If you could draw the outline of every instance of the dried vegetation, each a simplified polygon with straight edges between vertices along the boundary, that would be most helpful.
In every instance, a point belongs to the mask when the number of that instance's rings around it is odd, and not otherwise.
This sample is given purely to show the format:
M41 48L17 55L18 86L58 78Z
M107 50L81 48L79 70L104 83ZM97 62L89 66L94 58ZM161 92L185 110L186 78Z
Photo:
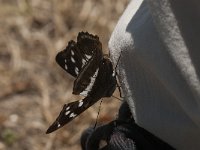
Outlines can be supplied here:
M55 55L66 46L68 41L75 38L79 31L87 31L98 35L106 51L109 37L114 28L119 17L127 5L128 0L36 0L0 0L0 73L0 150L39 150L68 149L75 150L80 149L79 144L79 139L82 131L90 125L94 125L100 103L89 109L78 118L63 128L52 134L46 136L45 132L48 127L57 116L64 103L82 98L72 95L73 78L62 70L55 62ZM119 102L115 99L108 98L102 104L99 122L105 122L111 120L116 115Z

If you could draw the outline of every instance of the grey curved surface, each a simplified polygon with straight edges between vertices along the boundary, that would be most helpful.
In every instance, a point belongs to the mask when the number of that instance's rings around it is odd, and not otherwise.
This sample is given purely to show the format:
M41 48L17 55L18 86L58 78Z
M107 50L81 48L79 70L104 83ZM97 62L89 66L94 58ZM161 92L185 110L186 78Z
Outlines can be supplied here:
M125 98L129 105L137 123L141 126L159 137L177 149L200 149L200 50L200 28L199 8L195 6L200 2L196 1L192 1L188 2L184 0L180 5L178 1L160 0L149 0L145 1L137 0L132 0L122 16L113 32L109 42L109 47L112 58L115 64L121 52L120 64L118 64L119 76Z

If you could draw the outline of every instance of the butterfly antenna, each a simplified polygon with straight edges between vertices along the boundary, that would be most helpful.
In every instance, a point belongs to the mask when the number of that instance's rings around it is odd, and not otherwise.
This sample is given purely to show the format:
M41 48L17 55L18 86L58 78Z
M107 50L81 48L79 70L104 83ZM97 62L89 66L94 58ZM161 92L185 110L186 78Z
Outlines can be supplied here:
M120 98L123 98L122 93L121 87L118 82L117 80L117 86L120 96Z
M102 100L101 99L98 112L97 116L94 127L93 128L95 129L97 125L98 120L100 112L101 104L102 104Z
M115 72L117 68L117 67L119 63L119 59L120 61L122 51L121 51L118 59L115 67Z

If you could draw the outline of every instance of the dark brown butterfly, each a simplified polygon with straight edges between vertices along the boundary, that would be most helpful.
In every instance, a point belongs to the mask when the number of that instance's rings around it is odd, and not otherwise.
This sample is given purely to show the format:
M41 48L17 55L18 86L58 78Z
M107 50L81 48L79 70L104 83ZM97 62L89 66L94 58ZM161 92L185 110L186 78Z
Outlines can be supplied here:
M90 34L87 32L80 32L77 38L77 42L73 41L70 41L65 49L57 54L56 59L57 63L67 72L76 78L74 82L73 94L78 94L85 96L85 98L81 100L75 101L64 105L62 110L57 118L54 122L48 129L46 133L50 133L60 128L72 120L103 97L111 97L117 86L116 74L111 61L109 57L105 55L103 55L101 43L99 40L98 36Z

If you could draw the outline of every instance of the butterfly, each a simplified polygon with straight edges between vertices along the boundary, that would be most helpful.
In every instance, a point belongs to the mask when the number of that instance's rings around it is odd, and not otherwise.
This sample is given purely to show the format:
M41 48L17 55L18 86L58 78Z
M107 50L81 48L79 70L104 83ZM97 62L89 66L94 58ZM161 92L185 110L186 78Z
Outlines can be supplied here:
M104 55L102 51L102 45L97 35L93 35L86 32L79 32L77 38L77 42L73 41L74 40L69 41L67 47L62 51L57 54L56 58L56 62L68 73L72 75L75 79L72 93L78 95L82 95L86 98L79 100L75 101L64 105L58 117L48 129L46 132L47 134L53 132L58 129L62 127L71 121L83 112L88 108L104 97L111 97L117 86L116 72L108 55Z

